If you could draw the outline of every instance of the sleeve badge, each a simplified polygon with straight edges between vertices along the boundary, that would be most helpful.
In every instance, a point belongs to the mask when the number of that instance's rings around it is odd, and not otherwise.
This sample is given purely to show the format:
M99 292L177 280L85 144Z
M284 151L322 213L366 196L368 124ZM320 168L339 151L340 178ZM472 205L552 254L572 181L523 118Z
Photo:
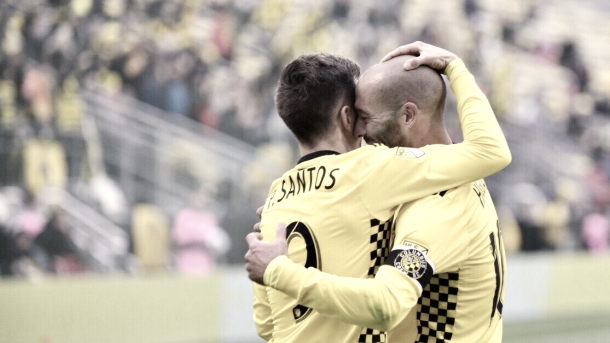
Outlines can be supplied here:
M413 244L401 245L394 248L391 252L385 263L387 265L391 265L418 282L423 289L428 283L431 277L435 272L435 267L433 263L426 254L427 250L420 246Z
M397 257L394 262L394 266L403 272L415 279L418 279L422 277L428 267L428 264L423 253L415 249L409 249L401 252Z
M413 148L403 147L400 147L396 148L396 156L397 156L409 159L416 159L421 157L424 156L425 152L419 149Z

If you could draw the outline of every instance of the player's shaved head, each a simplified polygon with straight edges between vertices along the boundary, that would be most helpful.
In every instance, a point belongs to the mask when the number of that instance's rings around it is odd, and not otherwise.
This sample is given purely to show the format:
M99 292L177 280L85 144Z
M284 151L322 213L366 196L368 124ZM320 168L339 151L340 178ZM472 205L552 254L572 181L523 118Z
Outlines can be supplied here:
M440 73L426 66L422 66L408 71L404 70L403 65L407 60L414 57L403 55L375 65L370 68L361 76L358 87L366 91L367 98L374 99L377 104L382 104L388 109L396 109L406 102L412 102L424 113L431 115L434 120L441 120L445 105L446 88Z

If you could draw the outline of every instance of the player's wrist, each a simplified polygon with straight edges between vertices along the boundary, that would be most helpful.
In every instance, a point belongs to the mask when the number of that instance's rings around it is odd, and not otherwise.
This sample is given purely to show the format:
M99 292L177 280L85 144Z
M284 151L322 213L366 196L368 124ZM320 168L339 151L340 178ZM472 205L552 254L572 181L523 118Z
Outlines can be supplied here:
M466 67L462 59L460 58L456 58L447 64L443 73L450 79L454 78L460 73L464 71L467 71Z

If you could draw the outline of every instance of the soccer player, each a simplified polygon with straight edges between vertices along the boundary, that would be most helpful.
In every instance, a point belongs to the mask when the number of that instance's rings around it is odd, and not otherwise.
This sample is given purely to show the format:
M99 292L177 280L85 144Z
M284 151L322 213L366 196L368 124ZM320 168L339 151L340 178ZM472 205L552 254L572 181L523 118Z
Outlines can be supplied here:
M330 318L307 306L293 289L326 291L315 284L326 277L333 281L336 277L322 273L309 280L305 274L319 271L351 278L373 277L390 252L392 218L399 205L436 193L448 194L448 190L468 182L473 182L500 170L510 163L510 152L489 104L460 59L448 51L422 43L416 43L402 48L419 56L414 62L427 65L446 73L457 98L464 137L464 143L449 145L429 145L419 149L370 145L355 150L359 145L359 137L367 133L364 121L358 121L352 106L358 67L348 60L327 54L306 54L289 63L281 74L276 97L278 112L297 138L303 156L297 165L273 183L263 209L260 227L265 241L274 241L276 222L288 222L285 246L290 259L281 256L274 259L265 274L266 263L256 266L256 258L265 252L256 248L258 233L247 236L251 248L246 257L251 278L260 283L264 272L266 287L255 283L254 319L260 336L274 342L384 342L386 333L357 323L353 325L344 322L340 314ZM413 120L429 121L413 102L406 102L384 114L398 112ZM343 299L348 309L339 309L352 314L365 308L360 306L360 299ZM379 82L372 82L364 93L382 97L384 90L376 88ZM361 112L378 111L381 107L358 100ZM366 85L362 79L357 92L361 96ZM395 68L395 74L409 77L401 68ZM442 79L437 75L441 87L436 89L444 95ZM320 306L317 302L307 298L311 305ZM362 280L345 279L349 290L349 282ZM378 305L372 313L380 313ZM283 271L290 271L288 278Z

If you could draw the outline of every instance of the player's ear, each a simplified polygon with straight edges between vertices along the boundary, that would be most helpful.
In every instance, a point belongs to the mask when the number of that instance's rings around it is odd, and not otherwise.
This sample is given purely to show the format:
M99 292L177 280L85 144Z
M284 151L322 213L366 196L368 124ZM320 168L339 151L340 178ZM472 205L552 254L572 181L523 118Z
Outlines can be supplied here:
M355 112L352 107L345 105L347 106L342 106L339 113L340 117L341 124L344 130L351 132L352 132L357 119L355 113Z
M411 102L406 102L408 103L403 104L401 110L404 116L404 119L406 123L409 127L416 123L417 118L418 120L419 111L418 106Z

